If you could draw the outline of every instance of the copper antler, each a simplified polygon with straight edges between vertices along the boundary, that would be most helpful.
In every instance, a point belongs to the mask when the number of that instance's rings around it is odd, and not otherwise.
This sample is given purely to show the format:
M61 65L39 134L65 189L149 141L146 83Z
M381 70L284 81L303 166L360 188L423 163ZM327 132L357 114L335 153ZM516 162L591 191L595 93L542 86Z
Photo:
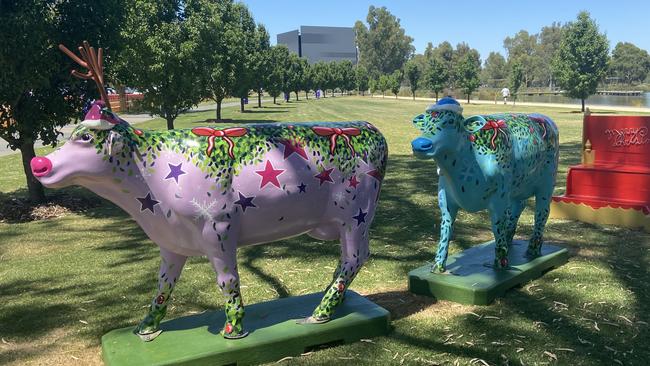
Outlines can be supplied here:
M62 44L59 44L59 49L68 55L75 62L88 70L85 74L73 69L71 73L76 77L82 79L92 79L96 84L99 90L102 99L109 110L110 108L110 103L104 87L103 72L103 49L99 47L96 54L94 47L91 47L87 41L83 41L83 47L78 47L81 59Z

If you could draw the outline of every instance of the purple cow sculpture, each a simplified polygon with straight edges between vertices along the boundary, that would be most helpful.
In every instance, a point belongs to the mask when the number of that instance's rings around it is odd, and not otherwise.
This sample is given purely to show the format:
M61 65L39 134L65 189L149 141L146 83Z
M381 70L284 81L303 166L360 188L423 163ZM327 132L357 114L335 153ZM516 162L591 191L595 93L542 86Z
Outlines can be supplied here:
M227 298L226 321L222 333L225 338L241 338L247 334L243 327L244 309L235 253L238 247L270 242L306 233L316 239L341 241L341 260L320 304L304 322L317 323L328 321L343 299L345 291L369 256L368 230L374 215L387 160L387 147L384 138L374 126L366 122L274 124L250 124L224 128L201 127L190 129L159 131L145 131L133 127L107 109L102 101L96 101L65 145L45 157L36 157L30 162L33 173L46 187L82 186L113 202L132 215L150 239L160 247L161 262L158 289L147 314L136 330L143 340L151 340L161 333L159 326L170 300L170 296L188 256L207 256L217 275L217 284Z

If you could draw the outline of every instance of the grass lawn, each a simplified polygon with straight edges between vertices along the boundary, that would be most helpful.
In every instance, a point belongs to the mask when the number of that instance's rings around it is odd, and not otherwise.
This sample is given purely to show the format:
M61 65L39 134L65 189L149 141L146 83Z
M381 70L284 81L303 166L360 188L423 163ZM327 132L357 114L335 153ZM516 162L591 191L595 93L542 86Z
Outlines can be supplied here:
M394 330L386 337L327 349L281 362L290 365L353 364L494 365L647 365L650 359L648 323L650 311L650 234L614 227L605 227L564 220L549 220L545 239L558 242L570 249L572 256L569 263L522 287L514 290L488 307L466 306L408 294L406 287L408 271L432 259L438 237L439 213L437 206L435 164L414 160L409 142L419 134L409 121L424 110L426 103L355 97L339 97L254 108L243 114L236 108L225 108L222 116L240 122L368 120L377 126L386 136L391 154L378 211L371 233L371 258L351 287L391 311ZM101 364L100 337L109 330L138 324L155 292L159 251L125 213L105 200L100 206L56 219L25 223L0 223L0 364ZM304 236L267 245L245 248L238 252L244 300L249 303L320 291L327 285L339 257L339 243L321 242ZM214 274L206 258L191 258L176 288L167 319L207 309L223 309L223 299L216 287ZM502 111L541 112L553 118L560 127L561 163L557 192L563 193L567 167L580 161L581 114L570 110L496 105L465 106L465 115ZM491 239L487 213L469 214L460 212L451 249L452 253ZM0 157L0 199L25 194L25 183L18 155ZM196 126L213 117L213 111L184 114L176 122L177 128ZM524 211L517 236L527 238L532 228L532 209ZM155 119L138 127L162 129L166 123ZM68 192L94 196L79 188L68 188Z

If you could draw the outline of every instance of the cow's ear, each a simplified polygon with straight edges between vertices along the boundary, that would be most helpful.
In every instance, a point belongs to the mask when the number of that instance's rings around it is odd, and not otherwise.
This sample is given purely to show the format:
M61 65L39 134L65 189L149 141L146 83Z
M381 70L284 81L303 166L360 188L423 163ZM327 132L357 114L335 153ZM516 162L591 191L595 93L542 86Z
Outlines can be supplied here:
M487 122L484 117L483 117L479 115L475 115L468 118L463 121L463 125L465 129L466 130L471 133L474 133L480 130Z

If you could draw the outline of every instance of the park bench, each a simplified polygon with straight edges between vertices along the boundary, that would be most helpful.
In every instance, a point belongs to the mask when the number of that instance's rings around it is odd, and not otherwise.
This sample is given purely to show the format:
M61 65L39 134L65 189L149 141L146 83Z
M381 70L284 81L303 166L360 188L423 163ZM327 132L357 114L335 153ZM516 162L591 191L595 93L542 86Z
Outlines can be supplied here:
M554 196L551 211L551 217L576 219L590 223L611 224L635 228L643 228L650 232L650 117L644 116L591 115L586 113L583 122L582 163L570 167L567 174L566 193L562 196Z

